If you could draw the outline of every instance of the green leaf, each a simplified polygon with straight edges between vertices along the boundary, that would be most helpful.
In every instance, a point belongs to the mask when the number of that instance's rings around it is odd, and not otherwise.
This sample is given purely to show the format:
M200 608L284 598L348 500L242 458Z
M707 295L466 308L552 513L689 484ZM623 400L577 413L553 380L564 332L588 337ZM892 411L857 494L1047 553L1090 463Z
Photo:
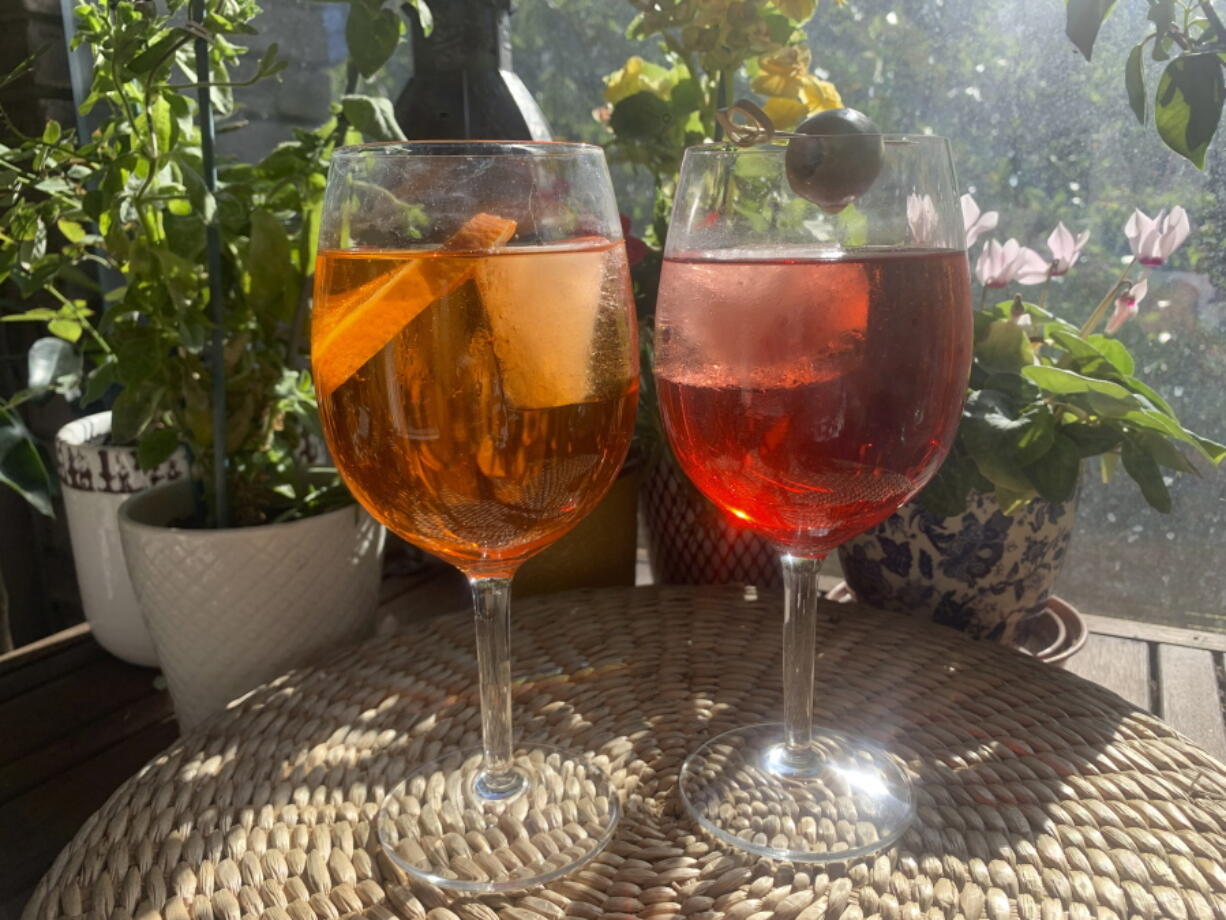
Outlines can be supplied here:
M1155 115L1158 132L1170 148L1203 170L1207 148L1217 129L1226 99L1226 81L1223 77L1223 61L1217 54L1210 53L1182 54L1168 64L1159 83L1155 101Z
M407 0L409 6L414 8L419 19L423 34L428 38L431 34L434 27L434 23L432 11L425 0Z
M154 385L127 387L117 397L112 410L112 426L111 437L114 444L121 445L131 445L139 439L152 421L165 392L164 388Z
M1072 440L1057 432L1054 436L1050 449L1042 458L1026 467L1026 471L1035 488L1041 497L1050 502L1058 503L1070 500L1075 493L1080 470L1081 456L1079 448Z
M1102 23L1113 7L1115 0L1067 0L1066 21L1066 34L1089 62L1091 58L1094 44Z
M1183 442L1197 450L1203 451L1196 436L1186 430L1174 419L1156 410L1148 409L1138 409L1119 416L1120 420L1134 427L1157 433L1171 439Z
M119 380L128 390L142 386L158 372L166 356L166 351L158 331L151 326L128 326L113 337L113 346L118 361L117 374Z
M51 501L54 488L54 482L41 453L30 434L15 412L0 410L0 482L14 489L41 513L49 517L55 516Z
M652 92L644 90L625 98L615 104L610 117L609 124L620 140L647 142L655 140L666 141L675 119L669 104Z
M183 40L180 34L172 32L167 34L140 53L132 57L126 64L126 68L132 75L141 76L152 70L157 64L168 56L174 46Z
M1154 23L1157 35L1164 35L1173 25L1175 14L1174 0L1150 0L1150 8L1147 16L1148 20Z
M265 209L258 209L253 212L248 263L250 267L250 304L257 317L273 322L289 320L297 307L300 284L299 274L293 263L291 243L281 221Z
M97 366L88 376L81 399L82 406L87 407L101 399L111 387L118 384L117 362L112 358L108 358L105 362Z
M696 79L689 77L676 82L669 95L669 100L675 112L679 114L687 114L696 111L701 107L703 98L701 86Z
M780 44L786 44L790 42L795 32L797 31L792 21L785 15L776 13L763 16L762 19L766 26L773 42Z
M1121 451L1121 459L1125 469L1138 485L1150 506L1163 513L1171 512L1171 499L1160 469L1155 460L1132 440L1128 439L1124 441Z
M975 360L990 373L1016 373L1033 364L1034 357L1026 331L1021 326L1006 320L996 320L990 324L983 339L975 344Z
M1156 408L1170 418L1175 418L1175 413L1169 404L1157 392L1137 378L1129 376L1122 381L1130 390L1144 397Z
M838 238L844 246L850 248L863 246L868 240L868 217L853 205L848 205L839 212L834 220L838 233Z
M1149 432L1135 432L1128 435L1129 439L1135 442L1142 449L1153 457L1158 464L1177 472L1195 475L1199 475L1199 471L1178 448L1163 436Z
M288 61L279 57L279 43L272 42L261 57L257 69L258 79L265 79L275 75L286 69L288 65Z
M68 342L75 342L80 339L83 331L80 323L74 319L58 318L47 323L47 330L54 335Z
M65 219L58 219L57 226L62 235L71 243L79 243L86 238L86 232L83 226L77 222Z
M402 21L393 11L382 8L378 0L354 0L350 2L346 28L346 38L351 59L363 77L369 79L379 72L394 52L400 40Z
M366 140L404 140L404 135L395 119L391 102L387 98L350 94L342 97L342 106L343 114L353 127L359 131Z
M53 320L60 316L59 311L49 308L41 307L32 309L16 314L12 314L0 316L0 321L7 322L18 322L23 321L46 322Z
M1103 454L1113 450L1121 443L1123 437L1118 429L1109 425L1075 422L1061 426L1061 433L1075 444L1082 459Z
M1226 456L1226 445L1207 438L1194 435L1201 449L1214 465L1219 465Z
M140 440L137 446L137 456L138 466L143 470L151 470L169 459L179 445L179 436L175 430L164 428L157 428L146 433Z
M149 116L153 127L153 131L159 153L164 155L172 149L177 137L178 125L169 103L164 97L158 96L150 107Z
M967 498L977 476L977 470L972 462L957 452L952 452L947 458L918 497L920 504L930 513L944 517L954 517L964 513L967 507Z
M1016 441L1017 461L1025 466L1036 462L1048 454L1056 439L1056 428L1055 419L1048 408L1044 407L1038 411L1024 417L1025 425Z
M1070 402L1102 417L1115 419L1122 418L1143 408L1138 399L1130 394L1122 398L1091 391L1083 394L1075 394L1069 397Z
M1044 366L1030 366L1022 369L1022 375L1033 382L1046 392L1058 395L1067 395L1087 393L1095 393L1121 401L1131 401L1135 406L1135 399L1128 389L1119 384L1087 376L1059 368Z
M1125 86L1130 105L1138 121L1144 125L1146 119L1147 107L1144 80L1144 42L1136 45L1129 54L1125 68Z
M1049 339L1071 355L1075 357L1103 357L1100 351L1089 342L1081 338L1077 333L1058 328L1053 328L1045 331L1045 337Z
M980 391L971 395L968 399L959 433L959 437L980 472L997 486L1019 493L1032 491L1032 484L1017 459L1013 446L1031 422L1017 416L1012 404L1002 394Z
M1127 377L1131 377L1135 369L1135 362L1128 350L1118 339L1099 334L1092 334L1085 340L1107 359L1109 363Z

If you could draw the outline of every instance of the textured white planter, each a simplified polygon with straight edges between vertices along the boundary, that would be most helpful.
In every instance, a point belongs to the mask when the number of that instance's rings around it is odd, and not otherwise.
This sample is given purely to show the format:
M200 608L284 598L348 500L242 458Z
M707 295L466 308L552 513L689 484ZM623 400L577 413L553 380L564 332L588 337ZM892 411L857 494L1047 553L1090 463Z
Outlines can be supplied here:
M152 635L182 729L188 730L253 687L337 645L361 639L373 629L385 532L356 504L298 521L253 527L210 530L169 526L192 512L190 484L180 480L131 497L119 510L120 529L129 571Z
M104 444L112 430L110 411L79 418L59 429L55 443L57 465L83 608L95 639L114 656L137 665L157 666L155 649L143 619L124 562L117 517L118 507L132 494L162 482L184 476L188 469L186 453L181 450L152 471L141 471L137 465L135 448Z

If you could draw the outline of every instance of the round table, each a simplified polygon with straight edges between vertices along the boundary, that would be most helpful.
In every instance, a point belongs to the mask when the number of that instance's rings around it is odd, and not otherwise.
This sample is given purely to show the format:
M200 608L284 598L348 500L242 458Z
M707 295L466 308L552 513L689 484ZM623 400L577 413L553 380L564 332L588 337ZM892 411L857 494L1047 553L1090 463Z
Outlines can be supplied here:
M452 747L478 745L480 728L471 622L458 613L413 624L395 636L376 638L266 685L184 738L125 783L79 832L43 880L23 915L29 920L84 916L110 920L310 920L353 915L441 920L595 920L600 917L783 918L1226 916L1226 768L1170 728L1098 686L998 646L973 642L952 631L852 605L828 605L819 624L816 713L822 724L873 738L904 761L915 785L919 818L895 849L854 863L820 867L773 863L726 850L703 834L680 808L675 786L679 765L701 740L736 725L779 718L781 599L730 588L643 588L573 592L523 601L513 614L516 725L520 738L586 750L615 779L625 815L608 850L577 872L538 890L502 896L456 897L402 875L381 852L373 825L380 798L408 767Z

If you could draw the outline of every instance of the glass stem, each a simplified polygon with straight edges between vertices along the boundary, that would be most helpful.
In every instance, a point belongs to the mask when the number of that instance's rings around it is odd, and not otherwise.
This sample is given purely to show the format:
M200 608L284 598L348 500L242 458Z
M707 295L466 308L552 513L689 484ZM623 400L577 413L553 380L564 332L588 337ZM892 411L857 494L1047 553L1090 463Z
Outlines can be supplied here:
M785 595L783 642L784 716L785 724L785 758L789 766L802 769L813 764L817 756L812 748L813 730L813 702L815 659L815 628L819 596L818 578L824 558L800 557L785 553L781 558Z
M511 579L506 577L472 577L470 581L473 598L479 671L483 740L483 769L477 781L477 792L487 798L507 798L519 792L523 785L524 779L512 766L513 735L512 729L510 636L510 593Z

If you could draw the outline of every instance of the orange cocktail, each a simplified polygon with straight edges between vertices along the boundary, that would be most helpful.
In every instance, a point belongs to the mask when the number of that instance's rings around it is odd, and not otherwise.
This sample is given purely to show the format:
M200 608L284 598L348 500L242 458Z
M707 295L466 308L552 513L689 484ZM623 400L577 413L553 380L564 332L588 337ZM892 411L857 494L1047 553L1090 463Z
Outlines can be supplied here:
M624 246L604 239L581 239L555 245L475 251L323 251L319 257L313 342L328 341L327 354L346 352L351 337L358 353L316 363L321 413L334 460L361 503L398 534L470 573L497 574L556 539L589 512L615 478L633 427L638 383L629 348L607 340L634 336L621 302L625 294ZM375 313L410 319L383 344L368 338ZM334 328L363 304L373 317L352 322L350 330Z

